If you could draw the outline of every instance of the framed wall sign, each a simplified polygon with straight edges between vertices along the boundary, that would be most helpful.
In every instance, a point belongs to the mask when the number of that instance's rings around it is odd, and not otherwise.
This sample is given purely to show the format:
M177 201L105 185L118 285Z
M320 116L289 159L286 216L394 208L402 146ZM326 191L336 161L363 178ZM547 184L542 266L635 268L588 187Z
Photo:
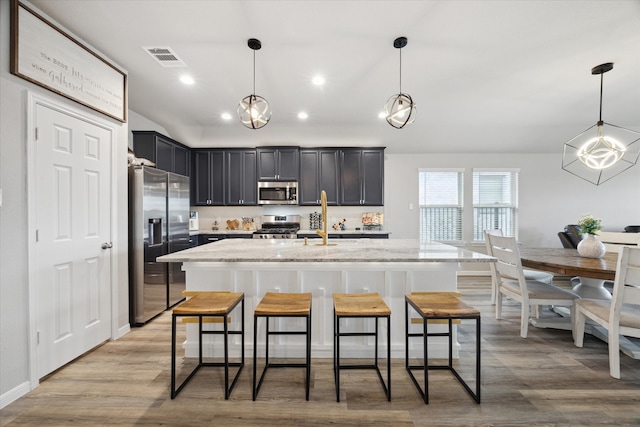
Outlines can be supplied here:
M11 11L11 73L22 78L122 122L127 121L127 75L121 71L95 52L85 46L62 29L47 20L18 0L12 0Z

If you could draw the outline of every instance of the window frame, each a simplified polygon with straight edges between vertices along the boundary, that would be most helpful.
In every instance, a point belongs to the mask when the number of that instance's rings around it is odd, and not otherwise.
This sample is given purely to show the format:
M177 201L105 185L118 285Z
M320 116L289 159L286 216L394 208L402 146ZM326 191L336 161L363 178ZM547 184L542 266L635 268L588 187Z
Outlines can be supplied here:
M464 189L465 181L465 168L418 168L418 206L419 214L418 235L420 243L439 242L454 245L460 245L464 243L464 235L465 193ZM453 173L457 174L458 199L458 204L421 204L423 187L422 184L422 173ZM461 238L458 239L432 239L427 236L428 231L427 226L423 221L424 216L423 209L454 209L458 210L457 219L458 228L453 232ZM449 217L446 213L444 216Z
M519 180L520 168L471 168L472 189L471 194L471 204L472 208L470 230L471 231L472 243L484 243L485 240L484 231L496 227L479 229L477 209L499 209L504 212L494 215L493 221L503 222L498 217L506 217L506 222L510 223L507 227L503 226L499 227L505 236L518 238L519 188ZM509 196L510 202L506 203L500 203L489 205L485 203L476 202L476 195L479 200L481 195L477 189L478 184L476 177L484 173L505 174L509 174Z

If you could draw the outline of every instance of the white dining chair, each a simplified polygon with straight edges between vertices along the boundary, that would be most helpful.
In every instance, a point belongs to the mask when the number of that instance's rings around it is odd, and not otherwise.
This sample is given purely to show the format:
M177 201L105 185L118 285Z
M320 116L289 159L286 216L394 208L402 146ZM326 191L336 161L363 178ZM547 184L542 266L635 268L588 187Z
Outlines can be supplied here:
M618 232L599 231L597 237L605 246L607 252L615 253L619 253L621 248L624 246L640 246L640 233Z
M503 295L521 303L521 327L520 334L523 339L527 337L530 314L530 306L549 305L569 306L571 316L573 320L574 301L580 297L571 292L546 283L535 280L525 280L517 243L514 237L505 237L486 233L485 237L489 240L492 255L497 259L492 269L497 285L496 308L496 319L500 319L502 310L502 299Z
M534 280L542 282L551 285L553 281L553 274L537 270L523 269L524 276L526 280ZM497 284L494 278L495 274L492 274L491 304L495 305L496 301L497 291ZM484 232L490 234L499 236L503 236L502 230L498 229L491 230L487 230ZM485 239L486 249L488 255L493 256L491 251L491 247L489 243L488 239ZM537 318L538 312L537 305L534 309L534 314Z
M577 347L583 347L585 327L587 318L607 329L608 335L609 363L610 375L615 378L620 379L620 335L630 336L640 338L640 247L628 247L624 246L620 248L613 287L612 300L581 299L576 301L574 325L574 342Z

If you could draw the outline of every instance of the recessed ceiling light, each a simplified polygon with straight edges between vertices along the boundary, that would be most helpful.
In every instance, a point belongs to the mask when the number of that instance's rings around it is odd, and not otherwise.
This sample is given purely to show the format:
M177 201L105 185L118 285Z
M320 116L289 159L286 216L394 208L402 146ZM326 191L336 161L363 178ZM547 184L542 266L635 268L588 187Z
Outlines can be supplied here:
M302 112L298 113L298 118L301 119L306 119L308 118L308 114L305 112Z
M326 81L324 77L320 75L317 75L312 78L312 83L317 86L321 86L324 85L325 81Z
M187 75L183 75L180 77L180 81L185 84L187 85L191 85L195 83L195 81L192 76Z
M229 113L222 113L221 116L222 119L226 121L230 120L232 119L232 115Z

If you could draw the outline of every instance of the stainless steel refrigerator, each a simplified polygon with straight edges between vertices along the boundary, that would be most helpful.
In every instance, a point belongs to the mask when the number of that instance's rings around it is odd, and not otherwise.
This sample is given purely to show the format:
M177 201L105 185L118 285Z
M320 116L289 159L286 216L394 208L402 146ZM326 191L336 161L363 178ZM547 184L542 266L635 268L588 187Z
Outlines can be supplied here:
M156 257L189 248L189 236L188 225L190 204L189 195L189 177L171 173L144 166L129 166L129 268L130 322L135 325L141 325L181 300L182 292L185 288L185 275L181 268L181 263L170 263L156 262Z

